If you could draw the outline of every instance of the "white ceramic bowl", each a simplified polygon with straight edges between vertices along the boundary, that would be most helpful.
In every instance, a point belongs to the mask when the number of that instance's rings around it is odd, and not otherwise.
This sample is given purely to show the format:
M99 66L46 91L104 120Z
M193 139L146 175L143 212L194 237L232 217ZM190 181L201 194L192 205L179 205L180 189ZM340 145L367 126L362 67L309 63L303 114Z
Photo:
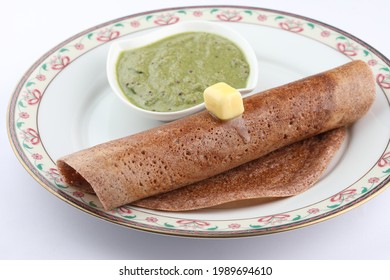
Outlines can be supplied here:
M251 91L256 87L258 78L258 67L257 58L253 49L249 43L237 32L229 28L222 24L204 21L188 21L158 29L147 34L129 39L125 40L114 41L111 45L109 50L107 62L107 74L109 83L116 95L126 104L131 108L141 113L145 117L163 121L170 121L181 118L199 111L205 108L203 103L194 106L183 110L171 112L156 112L143 109L131 103L125 96L117 80L116 66L119 56L122 51L128 50L145 46L169 36L180 33L187 32L207 32L222 36L230 40L240 47L249 63L250 71L246 87L238 90L242 93L247 93Z

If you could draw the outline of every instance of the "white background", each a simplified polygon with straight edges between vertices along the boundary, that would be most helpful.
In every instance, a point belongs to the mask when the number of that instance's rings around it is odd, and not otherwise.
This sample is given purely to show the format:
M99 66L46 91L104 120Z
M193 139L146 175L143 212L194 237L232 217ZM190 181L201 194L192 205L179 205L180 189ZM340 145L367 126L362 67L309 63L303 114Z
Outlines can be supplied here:
M383 0L362 1L358 0L290 1L285 0L241 1L210 1L196 0L179 1L172 0L156 1L146 0L142 1L122 0L107 1L79 0L37 0L31 1L12 0L0 9L1 34L0 57L0 202L0 259L390 259L390 190L386 191L356 209L327 221L297 230L265 236L237 239L193 239L159 235L129 229L103 221L76 209L52 195L37 183L24 169L14 155L8 141L5 121L8 102L17 83L26 70L41 56L57 44L79 32L96 25L116 18L155 9L184 6L221 4L264 7L300 14L332 25L352 34L368 43L390 58L389 31L389 18L390 2Z

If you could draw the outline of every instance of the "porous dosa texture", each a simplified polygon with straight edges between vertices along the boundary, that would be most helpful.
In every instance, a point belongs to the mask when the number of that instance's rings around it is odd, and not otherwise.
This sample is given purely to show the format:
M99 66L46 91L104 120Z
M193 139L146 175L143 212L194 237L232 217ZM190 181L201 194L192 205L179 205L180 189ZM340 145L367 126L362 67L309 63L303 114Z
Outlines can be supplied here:
M342 127L306 139L281 148L260 158L210 178L172 191L143 199L132 203L133 205L155 210L172 211L185 211L205 208L235 201L251 199L277 197L286 197L299 194L311 187L317 182L340 147L346 137L346 128Z
M81 188L85 191L94 191L105 209L111 209L150 196L170 191L211 177L263 156L282 147L329 130L351 124L364 115L370 107L375 97L375 87L373 75L367 64L361 61L354 61L334 69L282 86L253 95L244 99L245 112L239 122L222 122L214 118L206 111L133 135L101 144L64 157L57 161L57 166L66 183Z

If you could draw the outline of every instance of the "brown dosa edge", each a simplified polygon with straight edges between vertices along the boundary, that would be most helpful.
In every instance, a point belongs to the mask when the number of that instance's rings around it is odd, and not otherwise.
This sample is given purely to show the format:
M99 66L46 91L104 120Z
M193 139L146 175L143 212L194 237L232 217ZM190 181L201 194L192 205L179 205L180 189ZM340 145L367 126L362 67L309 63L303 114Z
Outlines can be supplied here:
M286 197L299 194L310 188L317 182L340 147L346 137L346 128L342 127L304 140L279 149L260 158L205 180L165 193L143 199L132 203L133 205L155 210L172 211L185 211L211 207L230 202L251 199L277 197Z
M361 61L354 61L336 68L310 77L245 98L244 103L245 111L242 117L243 125L238 126L218 121L205 111L186 118L126 137L101 144L64 157L56 162L65 182L83 190L96 193L103 206L107 210L150 196L170 191L211 177L258 158L282 147L329 130L353 123L367 112L375 97L375 87L373 75L368 65Z

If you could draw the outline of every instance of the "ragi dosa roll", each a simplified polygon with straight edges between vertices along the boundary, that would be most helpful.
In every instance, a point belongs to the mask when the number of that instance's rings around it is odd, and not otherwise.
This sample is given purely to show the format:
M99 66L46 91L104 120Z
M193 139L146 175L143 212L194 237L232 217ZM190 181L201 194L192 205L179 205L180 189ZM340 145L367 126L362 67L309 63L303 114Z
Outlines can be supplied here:
M338 151L346 136L346 127L341 127L306 139L281 148L262 157L207 179L175 190L136 201L132 205L155 210L172 211L186 211L205 208L233 202L269 198L278 198L292 196L302 193L316 183L327 168L329 163Z
M244 99L245 111L240 119L224 122L214 118L207 111L136 134L92 147L61 158L56 163L66 183L78 187L87 192L95 192L105 209L111 209L143 198L173 190L203 180L259 158L280 148L326 131L351 124L360 118L368 111L375 97L375 85L371 70L363 61L354 61L334 69L282 86L253 95Z

